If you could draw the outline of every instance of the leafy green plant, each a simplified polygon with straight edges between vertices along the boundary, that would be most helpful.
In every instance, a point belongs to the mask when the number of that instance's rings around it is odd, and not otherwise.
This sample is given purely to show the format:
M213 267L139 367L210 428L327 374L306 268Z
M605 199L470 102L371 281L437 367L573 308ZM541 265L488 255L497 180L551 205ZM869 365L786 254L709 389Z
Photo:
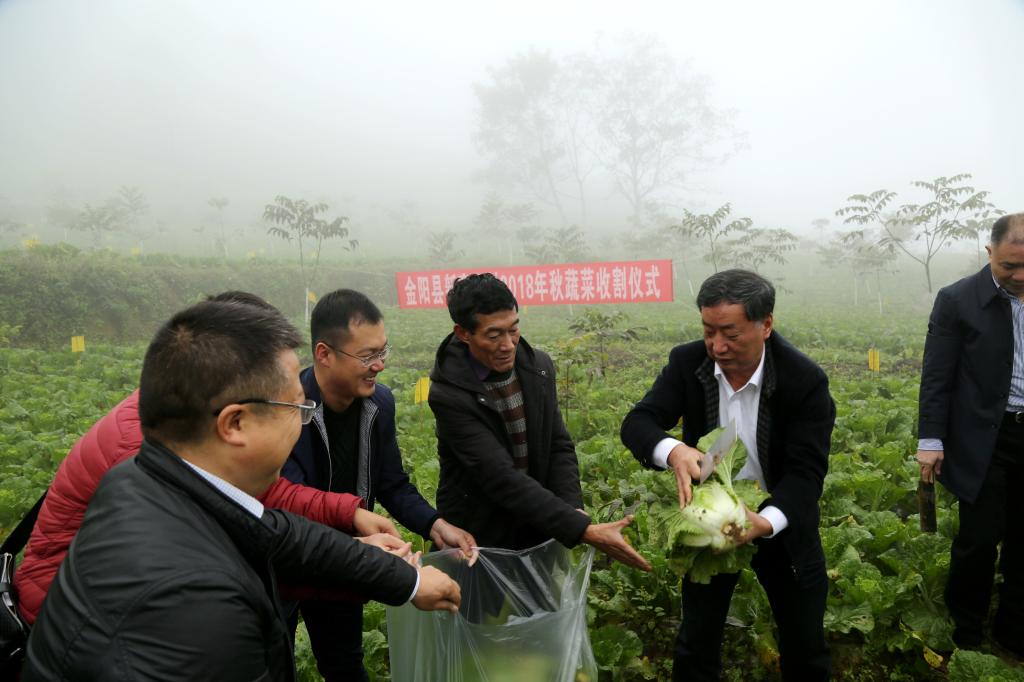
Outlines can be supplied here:
M948 668L948 678L950 682L1017 682L1024 681L1024 669L1020 666L1010 666L995 656L973 651L957 650L951 657Z
M680 511L674 478L663 474L654 480L661 482L661 493L655 515L659 522L670 569L696 583L708 584L712 576L722 573L734 573L748 566L756 548L751 544L740 544L750 525L746 515L747 504L756 509L760 495L749 485L750 481L738 481L734 489L733 477L740 471L747 456L743 443L737 438L728 450L723 452L707 480L693 487L693 500ZM706 453L724 431L724 427L712 431L699 440L696 448ZM743 488L742 498L737 488ZM671 477L670 485L665 483Z

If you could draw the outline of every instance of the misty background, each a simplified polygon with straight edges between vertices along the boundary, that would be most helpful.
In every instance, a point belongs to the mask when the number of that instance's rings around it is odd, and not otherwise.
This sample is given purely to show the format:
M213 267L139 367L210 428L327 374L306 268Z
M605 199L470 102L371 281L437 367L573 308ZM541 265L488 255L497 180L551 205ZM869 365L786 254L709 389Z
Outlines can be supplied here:
M962 173L1000 209L1013 212L1024 174L1017 158L1024 146L1018 38L1024 28L1024 1L1014 0L832 3L810 2L633 3L525 2L502 6L480 3L209 2L0 0L0 221L7 220L4 247L26 239L66 240L87 248L93 241L67 227L86 206L99 206L127 186L144 196L147 249L210 253L208 234L219 224L231 235L225 248L235 258L256 251L290 257L288 245L268 237L262 211L278 195L329 203L328 217L343 216L359 248L347 255L338 244L325 246L325 255L357 259L426 252L425 234L451 231L452 249L478 264L524 259L521 253L500 257L472 251L473 230L487 229L487 201L509 208L529 206L533 235L574 225L610 256L621 238L730 203L734 215L820 241L843 225L834 214L850 195L885 188L917 201L911 182ZM716 132L647 197L642 211L619 190L610 167L622 160L622 149L584 138L585 211L568 175L548 198L512 178L515 146L503 152L481 141L487 92L500 91L500 72L518 59L584 67L582 78L600 80L645 49L684 82L678 97L668 91L661 106L692 107L697 132ZM574 110L593 129L621 98L604 90L595 98L569 80L553 82L560 101L580 95ZM621 91L645 97L644 83L618 72ZM491 132L508 124L492 116Z

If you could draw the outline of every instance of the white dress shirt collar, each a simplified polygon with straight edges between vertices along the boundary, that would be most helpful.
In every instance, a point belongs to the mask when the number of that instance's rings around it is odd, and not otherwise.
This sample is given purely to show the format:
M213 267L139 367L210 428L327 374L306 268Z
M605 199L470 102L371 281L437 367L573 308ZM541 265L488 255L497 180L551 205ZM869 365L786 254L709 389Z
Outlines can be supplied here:
M223 494L257 518L261 518L265 507L255 498L228 482L203 469L189 461L182 458L182 460L198 474Z
M762 381L765 361L766 348L762 346L762 351L758 366L744 386L737 390L742 390L749 385L759 387ZM723 371L716 361L714 364L714 376L719 382L724 384L730 396L737 391L733 390L731 385L725 376Z

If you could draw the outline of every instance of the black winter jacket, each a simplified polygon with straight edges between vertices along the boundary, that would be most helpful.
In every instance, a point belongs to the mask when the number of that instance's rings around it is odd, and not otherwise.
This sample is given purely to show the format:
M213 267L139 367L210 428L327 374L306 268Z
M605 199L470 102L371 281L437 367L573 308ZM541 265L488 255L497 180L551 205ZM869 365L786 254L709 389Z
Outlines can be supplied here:
M774 505L786 515L789 525L777 537L783 542L794 566L823 561L818 527L820 515L818 505L828 467L828 459L835 416L835 406L828 389L828 379L822 369L774 331L764 346L766 355L756 434L758 454L770 497L761 506ZM719 388L704 342L697 341L675 347L670 354L668 363L645 396L627 415L621 427L621 440L644 466L653 467L652 456L654 448L682 418L682 441L694 448L701 437L719 426Z
M23 682L66 680L147 680L274 681L295 679L290 636L278 605L274 574L315 586L353 589L390 604L404 603L416 582L415 570L401 560L357 542L340 532L282 511L267 509L259 520L215 489L167 448L145 441L137 456L118 465L104 477L89 506L85 519L55 580L29 641Z
M430 531L439 514L422 496L412 483L404 469L396 436L396 409L393 395L387 386L378 383L371 397L357 399L361 402L360 433L355 494L362 498L368 511L374 511L375 502L379 500L386 510L405 527L427 539ZM300 437L282 471L282 476L293 482L328 491L331 478L331 460L326 428L323 417L322 395L312 367L305 369L300 376L306 397L318 403L312 422L303 427Z
M554 367L549 357L520 338L516 353L515 367L523 393L527 427L528 475L513 468L512 447L501 413L470 365L467 346L451 334L440 345L431 377L429 404L435 416L440 466L437 506L444 519L471 532L481 546L522 550L553 538L569 548L579 543L590 518L576 510L583 507L578 465L573 444L558 408Z
M1013 366L1014 344L1011 302L997 290L989 265L985 265L979 272L941 289L937 294L928 324L919 396L919 438L941 438L944 450L944 459L938 480L958 497L971 503L975 502L990 465L1002 419L1007 408Z

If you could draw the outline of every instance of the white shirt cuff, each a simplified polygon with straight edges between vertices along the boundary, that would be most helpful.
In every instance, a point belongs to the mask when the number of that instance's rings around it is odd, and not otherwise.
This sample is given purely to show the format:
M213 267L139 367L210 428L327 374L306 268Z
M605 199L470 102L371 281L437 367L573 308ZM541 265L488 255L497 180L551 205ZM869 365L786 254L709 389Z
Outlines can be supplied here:
M420 584L420 572L417 568L416 573L416 581L411 593L409 597L406 601L411 602L415 597L418 591Z
M944 449L941 439L927 438L920 438L918 445L918 450L943 451Z
M772 528L772 533L764 537L771 538L788 527L788 520L784 513L778 508L774 506L767 506L758 513L769 522Z
M668 465L667 460L669 455L674 448L683 442L673 438L664 438L656 445L652 454L652 460L655 465L662 469L667 469Z

